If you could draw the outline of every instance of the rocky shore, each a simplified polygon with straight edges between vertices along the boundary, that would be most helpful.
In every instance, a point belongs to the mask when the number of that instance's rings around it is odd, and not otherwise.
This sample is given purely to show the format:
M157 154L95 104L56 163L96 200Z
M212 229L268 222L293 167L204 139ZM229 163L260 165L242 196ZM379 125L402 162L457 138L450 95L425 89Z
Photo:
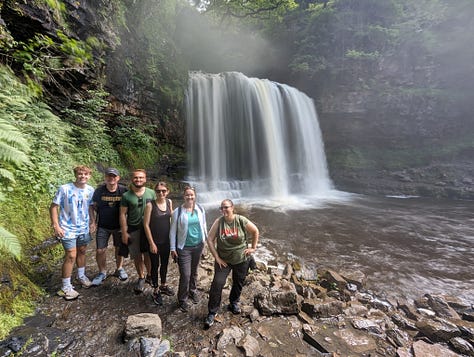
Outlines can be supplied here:
M25 320L24 325L13 331L9 338L0 343L0 356L20 355L27 356L336 356L380 356L419 357L474 356L474 312L472 302L461 301L455 297L427 294L413 302L382 299L364 288L365 276L358 271L336 272L320 267L317 271L308 269L297 261L257 262L257 268L249 273L241 300L242 314L234 315L225 309L230 287L224 288L222 309L210 329L204 329L203 321L207 313L207 294L213 275L213 260L211 254L205 254L200 265L199 277L200 301L186 314L177 309L175 297L164 297L164 306L155 306L151 298L151 287L138 296L133 293L135 282L133 264L128 259L126 266L131 275L128 281L122 282L110 275L101 286L79 290L82 296L76 301L66 301L55 295L59 280L59 271L49 279L50 285L45 287L48 294L37 309L36 315ZM90 276L96 271L93 249L90 248L87 271ZM176 265L170 263L170 285L176 287L178 278ZM108 248L108 272L113 273L112 248Z

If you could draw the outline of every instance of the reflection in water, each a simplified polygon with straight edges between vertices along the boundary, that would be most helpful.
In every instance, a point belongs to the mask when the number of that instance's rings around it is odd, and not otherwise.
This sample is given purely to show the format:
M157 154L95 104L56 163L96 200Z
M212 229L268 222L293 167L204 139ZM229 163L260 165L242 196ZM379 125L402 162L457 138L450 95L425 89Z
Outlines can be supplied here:
M377 293L384 294L388 297L406 297L412 299L417 298L426 293L443 293L458 296L472 303L474 292L474 201L436 201L416 199L374 198L359 196L350 202L331 204L313 209L282 211L262 209L257 205L252 205L248 216L260 227L262 234L261 243L274 252L274 256L297 256L306 262L336 269L359 269L369 277L367 287Z

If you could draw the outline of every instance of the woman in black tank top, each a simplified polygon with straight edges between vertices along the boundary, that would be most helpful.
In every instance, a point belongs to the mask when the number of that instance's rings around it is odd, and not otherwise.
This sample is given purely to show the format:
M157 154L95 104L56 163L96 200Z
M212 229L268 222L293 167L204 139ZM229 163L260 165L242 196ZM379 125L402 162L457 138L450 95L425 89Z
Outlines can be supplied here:
M154 187L157 197L156 201L147 203L144 214L144 223L145 233L149 243L149 252L151 263L151 279L154 290L153 295L154 302L158 305L162 305L162 299L161 294L170 296L174 295L173 290L166 284L166 280L170 251L169 235L171 214L173 210L172 201L167 198L169 191L165 182L160 182ZM160 283L158 287L158 269L159 267Z

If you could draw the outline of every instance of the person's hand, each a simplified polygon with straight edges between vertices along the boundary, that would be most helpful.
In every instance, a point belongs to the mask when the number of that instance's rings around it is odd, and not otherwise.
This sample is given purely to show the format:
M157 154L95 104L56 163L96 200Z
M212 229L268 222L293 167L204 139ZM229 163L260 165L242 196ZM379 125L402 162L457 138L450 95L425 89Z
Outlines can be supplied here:
M95 221L91 222L89 225L89 229L90 233L95 233L97 229L97 225Z
M221 268L227 267L227 263L218 256L219 257L215 258L215 261L219 266Z
M126 233L122 233L122 242L123 244L128 246L128 245L130 241L128 232L124 232Z
M153 243L152 242L149 246L150 252L154 254L157 254L158 252L157 246Z
M53 230L54 228L54 233L56 238L60 239L64 238L64 230L58 225L54 225Z
M253 248L246 248L244 251L244 255L247 256L251 255L252 254L257 250Z
M171 251L171 256L174 262L177 263L177 261L178 255L176 251Z

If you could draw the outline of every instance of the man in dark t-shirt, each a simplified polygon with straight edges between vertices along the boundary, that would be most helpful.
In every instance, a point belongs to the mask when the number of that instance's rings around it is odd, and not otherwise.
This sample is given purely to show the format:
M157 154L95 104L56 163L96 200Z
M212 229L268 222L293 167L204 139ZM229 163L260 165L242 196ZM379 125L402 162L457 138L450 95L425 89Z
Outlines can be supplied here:
M105 172L105 184L98 187L95 191L92 199L96 214L98 218L96 241L97 245L96 256L99 272L97 276L92 280L92 286L99 286L107 276L106 261L106 252L110 236L112 236L115 249L116 269L114 275L123 281L129 277L122 266L124 258L124 246L122 242L119 219L120 203L122 196L128 189L124 186L119 184L120 177L118 169L113 168L108 168Z

